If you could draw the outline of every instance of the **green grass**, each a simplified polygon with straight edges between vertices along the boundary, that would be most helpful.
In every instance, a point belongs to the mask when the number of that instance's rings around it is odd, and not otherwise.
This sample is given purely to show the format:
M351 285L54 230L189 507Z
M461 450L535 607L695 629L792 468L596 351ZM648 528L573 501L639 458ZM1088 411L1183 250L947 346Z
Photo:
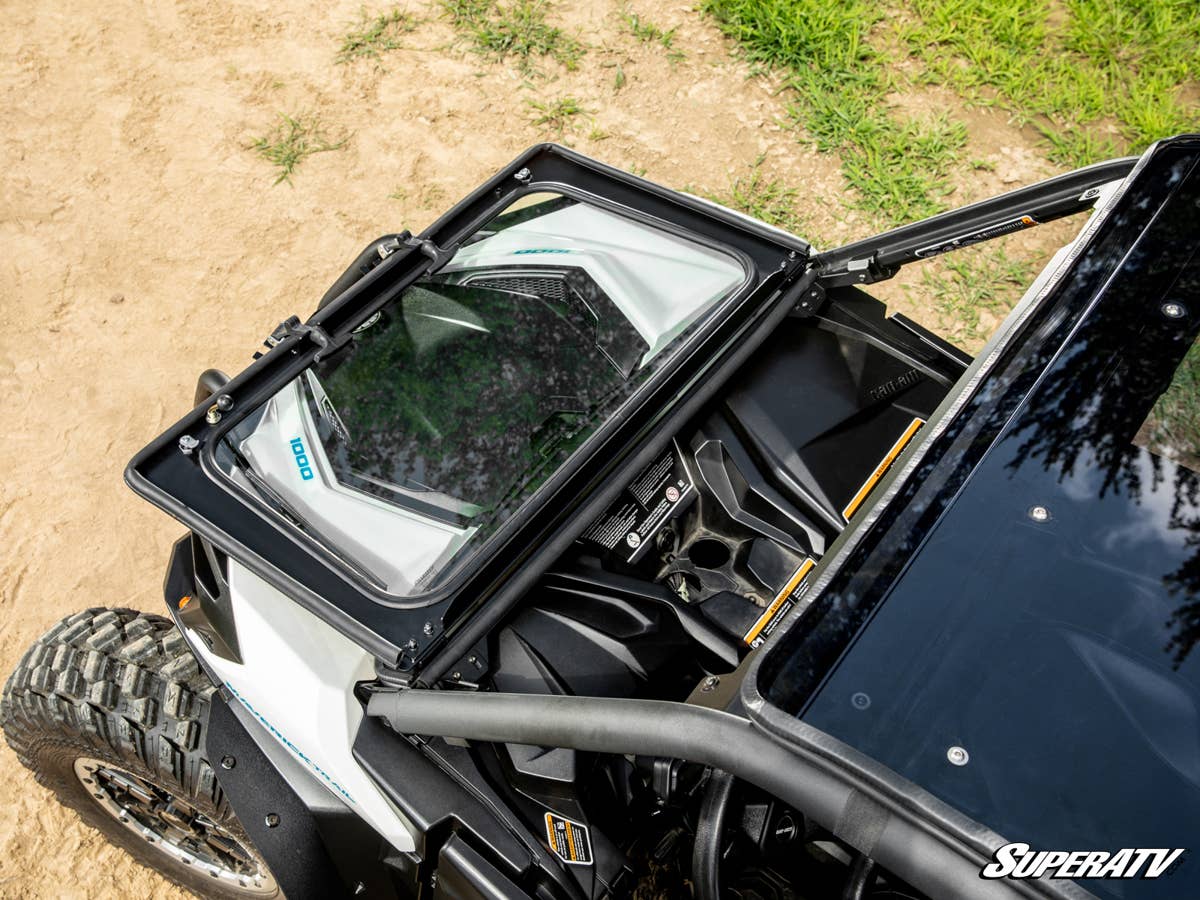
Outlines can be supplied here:
M901 37L911 53L925 65L925 78L951 85L970 99L998 104L1023 121L1031 121L1047 139L1049 158L1063 165L1077 166L1131 150L1140 150L1156 138L1195 128L1200 120L1200 107L1185 102L1180 85L1200 79L1200 4L1193 0L1030 0L910 0L916 20L901 29Z
M847 181L854 190L853 205L868 211L884 225L933 214L945 208L950 174L967 139L964 126L944 115L902 117L889 110L885 98L891 86L885 59L867 39L883 13L880 5L862 0L703 0L702 7L726 34L736 40L750 63L777 71L786 77L791 93L790 113L821 150L840 153Z
M453 25L471 44L477 53L496 61L515 59L520 70L527 75L537 72L535 60L554 60L572 71L587 50L580 41L547 22L548 0L515 0L503 5L492 0L442 0L442 5Z
M1035 268L1029 261L1009 258L1002 247L992 244L957 251L943 256L925 266L922 272L921 295L931 299L949 338L973 350L978 349L994 327L1010 310L1034 278ZM986 314L990 314L991 321L986 321Z
M370 18L364 9L358 23L344 37L336 58L339 63L346 63L358 58L379 58L382 52L402 48L400 37L415 30L420 23L419 19L404 10L396 8Z
M748 166L749 171L743 174L732 176L726 190L716 194L688 188L689 192L696 193L718 203L795 234L804 234L805 227L796 207L799 194L798 189L773 178L769 178L763 169L764 154Z
M668 51L668 58L674 63L684 58L683 52L674 47L674 39L676 28L664 29L627 8L621 11L621 20L627 31L642 43L657 43Z
M277 123L271 131L253 141L250 146L258 155L280 170L274 182L275 186L285 181L291 184L291 177L298 165L309 156L342 148L346 143L346 138L335 142L328 139L318 116L293 116L281 114Z
M531 123L536 127L553 132L560 139L569 128L574 129L576 117L589 113L576 98L568 96L556 100L543 102L530 100L527 104L533 112Z

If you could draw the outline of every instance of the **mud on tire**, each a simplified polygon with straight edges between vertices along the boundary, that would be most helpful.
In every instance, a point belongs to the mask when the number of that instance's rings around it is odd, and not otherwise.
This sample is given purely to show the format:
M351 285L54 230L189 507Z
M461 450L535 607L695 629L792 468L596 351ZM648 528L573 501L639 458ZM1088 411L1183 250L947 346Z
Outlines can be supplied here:
M183 887L209 897L247 897L236 883L220 880L186 862L159 841L152 842L121 822L98 802L76 772L76 760L90 759L109 764L184 802L252 854L252 847L222 792L212 767L203 755L203 736L214 687L199 667L181 634L168 619L127 609L94 608L65 618L29 648L6 684L0 702L0 725L10 746L35 777L86 822L137 859Z

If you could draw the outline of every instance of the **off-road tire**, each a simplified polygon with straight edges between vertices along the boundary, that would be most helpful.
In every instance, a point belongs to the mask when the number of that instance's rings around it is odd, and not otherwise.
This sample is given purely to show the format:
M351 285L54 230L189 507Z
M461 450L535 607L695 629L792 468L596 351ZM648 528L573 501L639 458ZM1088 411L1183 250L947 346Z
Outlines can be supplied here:
M252 852L253 848L227 801L203 749L210 701L215 689L197 663L181 634L168 619L127 609L94 608L65 618L29 648L6 684L0 702L0 726L19 759L58 800L140 862L187 889L206 897L246 898L244 891L180 860L159 842L149 843L102 807L74 769L77 760L90 759L120 768L185 801Z

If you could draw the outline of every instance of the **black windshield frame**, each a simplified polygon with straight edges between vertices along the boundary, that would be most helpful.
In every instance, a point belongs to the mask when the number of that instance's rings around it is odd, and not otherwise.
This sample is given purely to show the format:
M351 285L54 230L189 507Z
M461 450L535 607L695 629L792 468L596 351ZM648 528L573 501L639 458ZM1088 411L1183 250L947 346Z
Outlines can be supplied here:
M409 240L300 327L287 331L272 349L222 389L233 405L215 424L205 420L206 406L198 407L135 456L126 470L126 482L139 494L177 518L390 665L412 669L445 642L445 625L459 623L467 610L488 602L554 533L586 524L587 515L571 521L568 514L582 504L599 505L614 473L636 465L637 454L656 438L652 425L702 387L705 378L772 306L792 299L786 291L804 277L810 248L804 241L720 207L662 187L559 146L546 144L531 147L417 237ZM486 223L526 194L559 193L738 257L747 275L744 283L696 326L672 355L557 473L469 559L461 561L435 589L414 597L398 598L354 576L332 553L290 526L286 519L226 477L213 452L230 429L408 287L437 268ZM197 451L184 456L178 444L185 437L199 441Z

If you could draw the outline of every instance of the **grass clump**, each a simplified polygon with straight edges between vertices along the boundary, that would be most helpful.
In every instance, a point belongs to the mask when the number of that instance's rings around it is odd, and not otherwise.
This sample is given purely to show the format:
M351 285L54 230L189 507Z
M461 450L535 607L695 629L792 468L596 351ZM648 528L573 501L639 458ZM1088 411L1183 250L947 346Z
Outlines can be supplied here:
M950 190L947 178L967 138L964 126L946 117L896 117L887 109L884 60L868 41L868 35L881 16L880 6L861 0L703 0L703 9L713 16L722 30L738 42L747 61L785 74L792 92L791 114L815 140L819 150L839 152L847 180L856 192L854 204L888 224L933 214L946 208L943 199Z
M561 138L569 128L574 128L576 117L589 113L576 98L569 96L555 100L544 102L530 100L526 102L534 113L530 121L534 126L551 131Z
M998 246L985 246L960 250L940 257L936 265L924 267L922 283L923 294L932 298L936 310L959 342L975 349L986 339L996 325L1015 305L1034 278L1034 268L1030 262L1011 258Z
M732 177L726 191L717 194L697 191L701 196L720 204L792 233L799 234L804 228L802 220L796 211L798 189L768 176L763 169L765 153L748 166L750 172Z
M535 58L550 58L572 71L585 52L584 44L557 27L550 25L546 18L549 7L547 0L515 0L505 5L489 0L442 0L442 4L455 28L470 41L475 51L497 62L514 58L523 74L531 74L536 71Z
M258 155L280 170L274 182L275 186L285 181L291 184L291 177L297 166L306 158L314 154L336 150L345 146L346 138L335 142L329 140L320 121L317 116L292 116L281 113L279 120L271 131L253 141L250 146Z
M925 64L927 78L949 84L970 98L1001 105L1024 121L1032 121L1049 141L1049 158L1063 165L1078 166L1146 145L1155 139L1195 127L1200 108L1184 101L1180 86L1200 79L1200 3L1190 0L1008 0L1002 5L988 0L912 0L917 21L900 31L909 51ZM1116 136L1102 134L1107 127L1116 128Z
M378 59L382 52L402 48L400 37L415 30L421 21L404 10L396 8L389 12L380 14L372 18L363 10L359 23L343 37L342 45L337 55L337 63L348 63L354 59L366 57Z
M674 62L684 58L684 53L674 47L674 39L676 28L664 29L627 8L621 11L621 19L627 31L642 43L657 43L668 51L668 59Z

